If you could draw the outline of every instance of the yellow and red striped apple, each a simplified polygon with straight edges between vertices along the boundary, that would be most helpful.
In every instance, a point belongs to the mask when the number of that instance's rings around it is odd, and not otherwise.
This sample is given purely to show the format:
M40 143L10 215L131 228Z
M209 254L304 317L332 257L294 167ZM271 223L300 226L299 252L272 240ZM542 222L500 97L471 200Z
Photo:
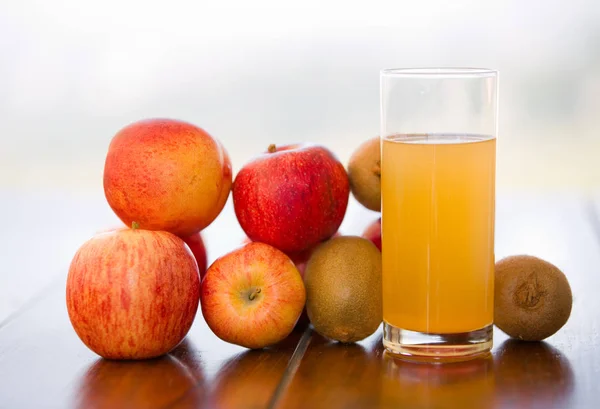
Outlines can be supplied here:
M217 259L208 269L201 286L201 307L204 318L211 330L224 341L254 349L270 346L286 338L292 331L305 305L306 294L302 278L292 261L284 253L269 245L253 241Z
M166 354L182 341L192 324L198 308L200 292L200 281L196 261L183 240L168 232L133 229L122 229L96 235L85 243L77 252L70 266L67 282L66 297L69 318L79 338L92 350L104 358L115 359L140 359L151 358Z

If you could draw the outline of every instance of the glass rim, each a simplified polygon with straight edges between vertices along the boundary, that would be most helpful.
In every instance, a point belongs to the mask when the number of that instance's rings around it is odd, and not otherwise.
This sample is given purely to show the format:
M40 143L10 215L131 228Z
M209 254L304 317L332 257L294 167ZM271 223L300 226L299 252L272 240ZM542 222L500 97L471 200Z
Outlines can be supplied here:
M420 67L418 68L396 68L382 69L380 72L382 76L414 78L478 78L495 77L499 74L497 70L485 68L463 67Z

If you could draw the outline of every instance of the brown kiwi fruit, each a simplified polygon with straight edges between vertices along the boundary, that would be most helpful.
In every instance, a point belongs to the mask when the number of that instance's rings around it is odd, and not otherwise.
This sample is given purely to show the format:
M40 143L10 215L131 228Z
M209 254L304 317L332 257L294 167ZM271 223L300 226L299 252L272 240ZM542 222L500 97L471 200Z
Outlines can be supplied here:
M317 247L307 263L304 278L307 295L306 308L308 316L315 330L320 334L328 338L346 343L362 340L376 331L382 321L382 266L381 253L371 241L357 236L342 236L331 239Z
M497 327L513 338L528 341L537 341L542 340L556 333L567 321L570 315L572 306L572 294L570 286L564 273L551 263L532 256L519 255L505 258L497 262L495 268L495 293L494 322Z
M376 211L381 211L381 163L380 142L379 137L375 137L364 142L355 150L350 159L348 166L348 174L352 193L358 201L368 209Z

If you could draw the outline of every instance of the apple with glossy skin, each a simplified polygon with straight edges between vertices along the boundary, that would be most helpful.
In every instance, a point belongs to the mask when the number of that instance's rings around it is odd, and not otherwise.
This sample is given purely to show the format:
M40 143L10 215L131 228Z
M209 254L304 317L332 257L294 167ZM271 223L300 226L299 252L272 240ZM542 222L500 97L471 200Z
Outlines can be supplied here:
M200 281L196 261L183 240L169 232L142 230L135 228L112 231L97 235L85 243L76 253L68 272L66 298L69 317L78 337L92 350L102 357L110 359L143 359L156 357L168 353L182 341L192 324L198 308L200 289Z
M129 227L134 220L144 229L168 231L180 236L189 236L208 226L217 216L225 205L232 184L232 172L229 157L221 144L202 129L185 122L168 119L150 119L137 122L127 126L118 132L111 141L106 159L104 171L104 191L109 204L118 217Z
M268 151L246 164L237 175L233 184L232 193L235 212L242 228L252 241L265 243L273 246L288 254L302 251L332 236L338 229L345 215L349 197L349 183L345 168L331 152L323 146L308 144L299 144L280 147L270 146Z
M217 259L208 269L201 286L201 306L204 319L213 332L224 341L253 349L258 349L272 345L286 338L292 331L305 305L306 294L302 278L292 261L284 253L269 245L253 241Z
M314 251L321 243L319 243L307 249L300 252L288 254L288 256L292 261L295 265L302 278L304 278L304 274L307 262ZM310 321L305 308L303 308L302 314L298 320L296 326L297 329L303 329L309 325ZM253 242L246 236L242 242L244 244ZM340 236L340 232L336 232L332 237L336 237Z
M362 235L362 237L367 239L374 243L377 248L381 251L382 247L381 240L381 217L371 223L365 230Z
M207 254L205 246L200 231L190 236L182 237L184 241L188 246L192 252L195 258L197 263L200 276L200 280L204 277L207 267Z
M304 278L304 273L306 266L307 261L314 250L318 245L318 244L306 250L296 253L289 254L288 256L292 261L295 265L302 278ZM302 312L295 326L295 329L304 330L310 323L306 310L306 308L303 308ZM253 242L246 236L242 242L244 244Z

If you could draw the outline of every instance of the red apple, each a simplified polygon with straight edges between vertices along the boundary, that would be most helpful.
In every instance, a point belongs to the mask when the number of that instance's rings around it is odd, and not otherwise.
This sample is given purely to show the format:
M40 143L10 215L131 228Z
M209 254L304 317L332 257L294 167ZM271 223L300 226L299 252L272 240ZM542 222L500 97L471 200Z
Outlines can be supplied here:
M191 252L180 238L168 232L126 229L100 234L87 241L77 252L70 266L67 281L66 301L70 320L78 336L92 350L104 358L115 359L142 359L156 357L167 353L180 343L191 326L198 308L200 285L197 265Z
M286 338L292 331L304 307L306 294L301 276L291 260L284 253L269 245L253 241L216 260L209 268L202 282L201 289L201 306L204 317L211 330L222 340L249 348L256 349L272 345Z
M231 164L227 153L220 143L203 130L193 125L181 121L165 119L150 119L131 124L117 133L111 141L104 168L104 191L109 204L120 219L128 226L135 220L143 229L168 231L181 236L189 236L208 226L222 210L230 190L232 178Z
M296 253L289 254L288 257L292 260L303 279L304 273L307 261L314 250L318 245L318 244L306 250ZM295 326L296 329L301 330L305 329L310 323L305 307L302 312ZM247 237L245 237L242 242L242 244L246 244L253 242Z
M304 272L308 261L310 257L316 248L321 243L317 243L317 244L307 249L300 252L288 254L288 256L294 263L301 276L304 278ZM305 308L304 308L301 315L296 324L296 328L300 329L304 329L310 322ZM247 237L245 237L242 242L242 244L246 244L253 242ZM340 236L340 232L336 232L332 237L336 237Z
M317 243L316 245L312 246L308 249L301 251L302 252L288 254L288 256L294 263L300 275L304 278L304 272L308 261L310 257L316 248L321 243ZM296 328L300 329L304 329L310 322L305 308L304 307L302 313L296 324ZM245 237L242 242L242 244L246 244L253 242L247 237ZM336 237L340 236L340 232L336 232L332 237Z
M251 240L269 244L287 253L302 251L332 236L338 229L345 215L349 196L349 181L344 167L330 151L322 146L306 144L285 146L277 148L271 144L267 153L261 155L244 166L237 175L233 185L232 193L235 211L241 226Z
M182 238L188 246L192 252L196 260L198 268L201 280L205 274L207 266L207 254L205 246L200 231L198 233Z
M370 224L365 230L361 236L373 242L377 248L381 251L382 247L381 242L381 217Z

